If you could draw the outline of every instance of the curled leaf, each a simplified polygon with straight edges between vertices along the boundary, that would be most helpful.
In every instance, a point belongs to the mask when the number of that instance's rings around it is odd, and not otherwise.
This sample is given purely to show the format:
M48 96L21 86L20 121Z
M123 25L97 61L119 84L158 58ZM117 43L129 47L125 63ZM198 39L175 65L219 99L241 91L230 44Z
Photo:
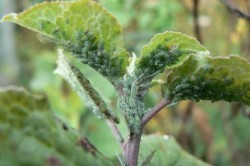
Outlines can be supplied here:
M195 56L190 56L183 64L178 67L174 68L170 74L168 75L166 84L162 86L162 90L166 98L170 99L174 102L179 102L177 101L188 99L197 101L202 100L210 100L215 101L224 100L230 102L235 101L242 102L248 105L250 104L250 64L246 60L241 58L237 56L223 57L213 57L201 55L197 55Z
M165 69L169 69L179 65L188 57L195 54L200 53L209 53L197 40L186 35L182 34L178 32L174 32L166 31L168 32L161 33L154 36L147 45L144 46L141 51L141 55L138 59L136 63L136 74L144 78L149 77L150 82L155 75L161 72Z

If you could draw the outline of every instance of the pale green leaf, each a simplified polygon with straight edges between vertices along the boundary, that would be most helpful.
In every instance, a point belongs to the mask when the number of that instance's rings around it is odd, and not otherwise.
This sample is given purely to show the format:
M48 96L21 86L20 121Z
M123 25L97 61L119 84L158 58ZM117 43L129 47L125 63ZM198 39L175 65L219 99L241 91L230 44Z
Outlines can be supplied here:
M112 165L111 161L102 156L96 149L85 149L84 142L85 139L80 137L75 130L69 127L54 116L49 107L48 101L44 97L32 95L23 89L11 88L6 89L0 89L0 140L1 144L0 153L0 165L9 166L29 165L32 166L46 166L55 165L68 166L91 165Z
M151 135L147 136L143 136L142 139L142 144L140 149L139 162L141 162L146 158L148 157L148 154L152 153L153 150L155 150L154 155L148 164L148 166L200 166L209 166L209 164L207 164L192 156L183 150L178 144L173 137L166 136L166 135L162 136L154 135Z
M118 118L115 115L107 106L99 94L93 87L89 81L84 75L84 74L80 72L77 68L70 64L68 62L62 50L59 50L59 54L57 63L58 63L57 69L54 72L60 75L70 84L74 91L76 91L83 101L95 114L101 118L105 117L108 118L112 119L116 122L118 122Z
M136 66L136 75L140 75L141 77L145 77L151 80L154 76L160 72L164 71L165 68L169 69L179 65L189 56L195 54L203 52L204 54L209 52L195 39L183 34L176 32L166 31L168 32L161 33L154 36L149 43L142 48L141 52L141 56L137 59Z
M141 166L147 166L149 164L153 157L155 152L155 150L153 150L142 162L140 165Z
M19 14L10 14L4 17L1 21L6 21L13 22L20 25L42 34L48 37L53 41L61 46L66 50L70 52L82 62L89 65L107 77L112 81L115 77L119 77L125 74L128 58L128 54L123 45L121 28L116 19L100 5L92 0L78 0L80 1L67 2L63 1L57 2L46 2L35 6Z
M174 68L170 74L168 75L166 84L162 87L165 97L175 102L182 100L189 99L197 101L202 100L210 100L215 101L224 100L229 102L234 101L242 102L250 106L250 64L246 60L241 58L237 56L221 57L213 57L201 55L197 55L195 56L190 56L181 66Z

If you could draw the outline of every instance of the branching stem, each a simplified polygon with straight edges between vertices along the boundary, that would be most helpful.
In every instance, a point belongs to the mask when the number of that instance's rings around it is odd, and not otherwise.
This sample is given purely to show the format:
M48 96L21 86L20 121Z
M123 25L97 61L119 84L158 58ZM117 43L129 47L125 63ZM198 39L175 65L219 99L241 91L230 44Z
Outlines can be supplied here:
M170 100L164 99L162 99L159 103L150 110L142 119L140 130L140 132L138 133L130 133L128 140L126 141L125 150L126 166L137 166L138 162L138 160L139 150L142 133L142 131L144 127L150 119L151 119L161 110L167 105L170 103Z
M148 121L154 117L157 113L167 105L170 103L170 100L166 99L162 99L159 103L155 105L152 109L148 111L148 113L143 117L141 125L142 125L142 128L146 125Z

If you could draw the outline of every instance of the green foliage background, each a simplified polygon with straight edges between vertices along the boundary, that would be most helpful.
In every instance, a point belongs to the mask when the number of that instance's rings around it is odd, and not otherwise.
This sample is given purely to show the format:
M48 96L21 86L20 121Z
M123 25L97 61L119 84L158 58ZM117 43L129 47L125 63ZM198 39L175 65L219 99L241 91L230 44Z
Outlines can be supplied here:
M177 138L178 143L193 155L209 163L220 166L245 166L250 164L249 156L250 154L250 131L249 108L237 103L230 104L225 102L220 102L212 103L204 101L196 104L185 101L174 107L169 110L165 109L148 124L145 131L148 134L155 133L171 135ZM102 152L107 156L113 157L119 152L119 148L116 144L115 140L105 123L93 116L91 112L85 108L77 95L73 92L66 82L56 75L52 73L56 66L56 47L30 31L16 27L16 41L18 58L20 63L20 68L16 84L23 85L29 90L46 94L52 106L52 110L65 121L69 121L71 126L77 128ZM124 0L100 0L99 2L112 12L123 26L126 46L131 52L138 53L142 45L146 44L154 34L168 30L180 31L191 36L195 36L193 30L192 1L188 0L132 0L128 1ZM219 55L226 56L231 53L245 57L249 59L250 54L249 49L249 22L230 13L219 1L213 0L209 1L201 0L200 9L202 37L204 45L213 55L218 56ZM91 68L85 66L81 69L111 105L115 107L116 103L114 90L107 80L99 75ZM150 92L146 99L147 106L153 106L160 98L160 88L155 86ZM43 0L24 0L22 1L16 1L16 12L22 11L30 6ZM125 126L119 126L121 130L125 131ZM237 3L241 9L244 4Z

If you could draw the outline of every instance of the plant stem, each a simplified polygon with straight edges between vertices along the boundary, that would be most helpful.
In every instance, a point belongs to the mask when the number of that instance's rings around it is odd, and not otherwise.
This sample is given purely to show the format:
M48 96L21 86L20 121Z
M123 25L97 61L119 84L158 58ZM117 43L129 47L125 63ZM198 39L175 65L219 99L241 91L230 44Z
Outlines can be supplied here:
M141 125L142 123L142 128L146 125L148 121L154 117L157 113L167 105L170 103L170 100L166 99L163 99L149 111L148 112L143 118L142 121Z
M126 145L126 150L125 152L126 164L124 165L129 166L137 166L138 160L139 150L141 138L142 132L138 132L140 133L131 133L129 137L128 141Z
M148 112L142 119L142 120L139 133L130 133L128 140L126 141L125 150L125 161L126 161L125 165L128 166L137 166L138 160L140 143L142 134L142 131L147 122L152 118L163 108L168 104L170 103L170 101L166 99L162 99L159 103Z
M199 23L199 0L193 0L193 12L194 26L194 30L196 37L200 43L203 43L201 32L201 29Z
M241 17L244 18L248 20L250 20L250 14L246 13L242 11L232 3L229 2L231 1L224 0L220 0L228 9L237 14Z
M112 132L116 139L123 151L124 151L124 139L117 126L115 122L111 119L107 119L106 121Z

